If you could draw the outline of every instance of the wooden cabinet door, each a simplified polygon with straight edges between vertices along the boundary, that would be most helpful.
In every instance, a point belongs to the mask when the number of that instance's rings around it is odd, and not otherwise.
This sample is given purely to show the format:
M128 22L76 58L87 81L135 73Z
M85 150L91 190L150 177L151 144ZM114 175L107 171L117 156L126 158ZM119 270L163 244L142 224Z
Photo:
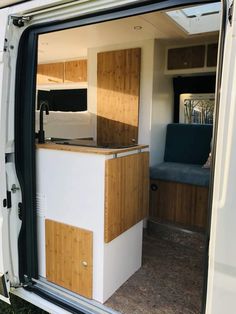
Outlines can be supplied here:
M199 46L195 46L178 48L168 49L168 54L167 69L169 70L184 69L197 68L204 67L205 57L205 48L204 44Z
M97 58L97 140L98 144L103 145L111 144L126 145L134 143L138 143L138 131L139 109L140 79L140 72L141 50L139 47L134 49L127 49L123 50L98 53Z
M64 79L64 63L62 62L60 63L40 64L38 65L37 72L37 84L48 84L63 83Z
M86 82L87 80L87 60L76 60L74 61L69 61L65 62L65 82Z
M105 188L105 242L109 242L130 228L148 215L149 203L149 152L144 152L123 157L111 159L106 161Z
M219 43L212 43L214 44L209 44L207 47L207 66L210 67L216 67L217 63L218 44Z
M88 298L92 298L93 259L93 233L87 230L75 227L47 219L45 222L46 236L46 278L50 281L72 291Z

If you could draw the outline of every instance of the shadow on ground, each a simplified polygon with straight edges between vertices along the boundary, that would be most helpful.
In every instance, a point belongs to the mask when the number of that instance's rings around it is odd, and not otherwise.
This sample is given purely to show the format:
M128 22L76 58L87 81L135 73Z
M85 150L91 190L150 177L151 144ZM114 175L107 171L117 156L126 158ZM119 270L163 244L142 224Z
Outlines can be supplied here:
M11 295L11 305L9 305L2 301L0 301L0 313L9 314L48 314L48 313L38 308L32 304L27 302L20 298L13 295Z

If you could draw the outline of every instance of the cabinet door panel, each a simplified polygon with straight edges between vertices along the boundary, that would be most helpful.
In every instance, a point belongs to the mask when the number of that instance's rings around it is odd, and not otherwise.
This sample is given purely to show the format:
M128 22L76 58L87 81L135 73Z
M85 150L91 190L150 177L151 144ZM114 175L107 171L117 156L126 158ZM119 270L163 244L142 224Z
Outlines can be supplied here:
M45 222L46 238L46 278L50 281L72 291L88 298L92 298L93 250L93 233L87 230L75 227L47 219Z
M134 49L127 49L123 50L98 53L97 60L97 85L98 89L97 94L97 140L100 145L112 144L125 145L134 143L138 143L138 130L139 108L140 78L140 72L141 50L139 47Z
M60 63L40 64L38 65L37 72L37 84L48 84L63 83L64 77L64 63L62 62Z
M206 46L203 45L199 46L193 46L189 47L177 48L169 49L168 52L168 64L167 66L168 70L182 69L186 69L204 67L205 55L205 47Z
M217 63L218 44L216 43L212 43L214 44L209 44L207 47L207 66L210 67L216 67Z
M208 206L208 188L204 187L187 184L176 182L167 181L159 180L151 180L150 199L150 218L155 221L169 222L182 225L190 229L194 227L205 228L206 226Z
M105 197L105 242L109 242L134 225L146 217L147 217L149 204L149 153L146 152L123 157L111 159L106 161Z
M69 61L65 62L65 82L86 82L87 80L87 60L76 60L74 61Z

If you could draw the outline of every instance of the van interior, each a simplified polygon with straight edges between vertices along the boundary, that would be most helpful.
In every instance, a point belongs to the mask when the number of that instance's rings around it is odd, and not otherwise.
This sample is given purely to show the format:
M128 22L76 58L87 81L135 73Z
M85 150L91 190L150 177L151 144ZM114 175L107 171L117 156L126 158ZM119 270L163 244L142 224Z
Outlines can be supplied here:
M41 34L38 38L37 90L35 100L37 237L38 241L39 281L86 302L90 302L112 313L118 312L126 314L137 313L200 313L203 303L204 274L207 251L208 206L211 165L211 154L214 114L216 71L221 9L220 2L159 12L154 12L80 27Z

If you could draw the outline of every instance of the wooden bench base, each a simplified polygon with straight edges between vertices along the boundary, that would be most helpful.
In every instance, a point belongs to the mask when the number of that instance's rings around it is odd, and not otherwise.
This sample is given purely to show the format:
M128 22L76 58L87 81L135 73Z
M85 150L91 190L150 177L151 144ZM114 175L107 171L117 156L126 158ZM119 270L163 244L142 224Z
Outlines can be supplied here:
M207 215L208 207L208 187L197 186L175 182L166 181L158 180L151 180L150 191L150 217L157 220L180 224L186 227L198 227L204 229L206 228Z

